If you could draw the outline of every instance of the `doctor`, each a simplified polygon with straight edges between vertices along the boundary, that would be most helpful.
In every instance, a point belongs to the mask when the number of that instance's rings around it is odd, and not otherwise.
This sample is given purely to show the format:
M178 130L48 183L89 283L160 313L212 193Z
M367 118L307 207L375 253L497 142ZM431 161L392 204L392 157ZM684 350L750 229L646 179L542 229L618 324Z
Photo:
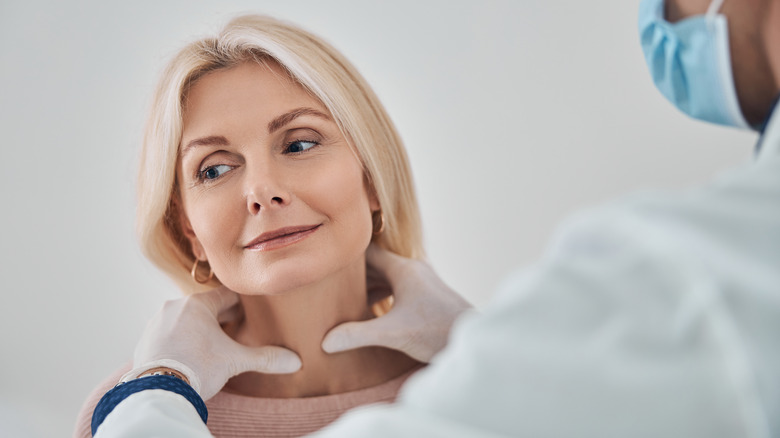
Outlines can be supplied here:
M780 0L643 0L640 9L640 38L654 82L668 99L693 118L762 132L755 162L728 173L702 189L676 194L644 195L579 215L568 222L553 241L546 256L534 268L512 275L481 315L469 312L426 265L373 250L369 261L386 272L398 301L393 311L375 321L336 327L323 341L325 351L337 351L367 344L391 345L425 361L438 353L430 365L407 383L395 405L367 407L348 414L316 436L567 437L768 437L780 435L780 117L770 113L780 91ZM231 375L244 370L284 368L275 356L233 345L228 364L213 364L196 353L224 343L216 318L235 302L230 292L219 290L169 303L150 324L135 353L136 375L161 374L133 379L110 391L97 407L93 424L98 437L209 436L201 400L216 392ZM449 309L448 317L433 322L414 316L430 305ZM404 327L429 327L427 339L406 338ZM394 327L394 336L380 335Z

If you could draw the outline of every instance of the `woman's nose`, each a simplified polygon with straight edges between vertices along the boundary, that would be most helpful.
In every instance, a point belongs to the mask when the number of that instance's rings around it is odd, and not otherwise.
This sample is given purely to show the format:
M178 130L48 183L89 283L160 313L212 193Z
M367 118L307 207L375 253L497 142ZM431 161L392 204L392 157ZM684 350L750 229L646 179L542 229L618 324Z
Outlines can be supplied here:
M283 188L281 181L274 175L270 173L266 173L262 175L254 175L248 179L246 190L246 199L248 211L252 215L256 215L265 210L269 210L283 207L289 204L290 200L289 192Z

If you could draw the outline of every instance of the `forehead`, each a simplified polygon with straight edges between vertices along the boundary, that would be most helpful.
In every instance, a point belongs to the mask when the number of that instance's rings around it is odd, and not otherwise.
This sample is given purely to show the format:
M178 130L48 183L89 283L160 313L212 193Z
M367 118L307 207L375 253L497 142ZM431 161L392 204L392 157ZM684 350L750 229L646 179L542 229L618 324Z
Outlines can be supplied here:
M263 119L270 119L292 108L311 107L328 114L327 110L321 102L315 98L296 82L290 78L283 68L273 63L261 64L254 62L246 62L237 66L208 73L198 79L189 89L183 102L183 136L193 129L210 129L221 126L230 126L229 119L234 123L258 123Z

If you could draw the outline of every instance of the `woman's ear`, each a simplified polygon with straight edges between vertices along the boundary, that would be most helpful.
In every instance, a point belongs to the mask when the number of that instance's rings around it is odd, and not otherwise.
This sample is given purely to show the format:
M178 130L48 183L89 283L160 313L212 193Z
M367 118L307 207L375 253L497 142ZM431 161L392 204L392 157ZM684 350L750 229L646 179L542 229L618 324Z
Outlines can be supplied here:
M208 261L202 245L198 239L189 220L180 203L181 202L174 202L173 208L176 209L179 225L183 234L189 241L191 246L191 250L196 259L203 261Z
M206 255L202 245L196 236L188 219L184 216L180 216L181 218L181 225L183 233L187 238L190 242L192 254L200 261L207 261Z
M381 210L381 206L379 202L378 197L373 187L369 187L368 189L368 193L370 210L373 212L379 211Z
M364 171L363 178L363 182L365 191L368 197L370 210L372 213L381 210L381 205L379 202L376 190L367 171Z

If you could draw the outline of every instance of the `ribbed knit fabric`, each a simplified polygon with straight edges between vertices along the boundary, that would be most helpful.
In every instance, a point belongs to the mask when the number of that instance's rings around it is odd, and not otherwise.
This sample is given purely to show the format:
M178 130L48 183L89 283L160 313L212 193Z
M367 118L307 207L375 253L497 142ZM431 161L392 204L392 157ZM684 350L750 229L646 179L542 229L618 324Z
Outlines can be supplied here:
M346 411L355 407L372 403L393 401L405 380L420 368L417 368L390 381L373 387L341 394L304 398L282 399L249 397L221 392L205 403L208 409L208 427L216 438L263 437L295 437L304 435L320 429L335 420ZM75 438L92 438L90 427L92 414L97 403L104 394L114 386L121 376L130 369L126 368L119 371L107 379L91 393L81 409L73 436Z

